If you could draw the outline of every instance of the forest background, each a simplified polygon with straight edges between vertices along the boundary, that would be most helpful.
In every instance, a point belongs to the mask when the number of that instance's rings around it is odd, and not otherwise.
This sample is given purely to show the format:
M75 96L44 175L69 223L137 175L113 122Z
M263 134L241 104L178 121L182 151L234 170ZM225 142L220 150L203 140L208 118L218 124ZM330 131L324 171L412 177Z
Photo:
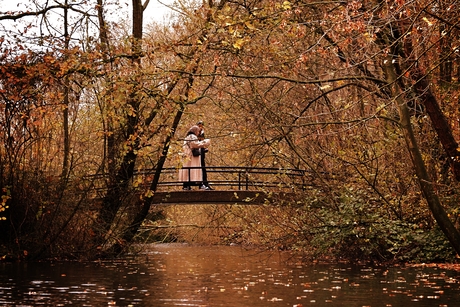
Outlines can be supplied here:
M48 1L22 1L24 8L0 10L0 143L0 183L2 195L0 206L0 256L4 259L89 259L120 255L134 243L170 240L206 244L235 244L300 252L306 259L361 260L415 262L454 261L460 253L459 216L460 151L457 142L459 138L460 3L454 0L388 1L357 1L177 0L169 5L174 13L164 21L144 24L144 10L153 3L140 1ZM298 198L281 206L174 206L157 208L151 204L164 167L181 167L181 143L189 126L202 119L213 144L207 157L207 165L289 168L305 169L308 175L306 189L293 189ZM129 7L129 18L116 17ZM147 169L154 172L148 176L136 175Z

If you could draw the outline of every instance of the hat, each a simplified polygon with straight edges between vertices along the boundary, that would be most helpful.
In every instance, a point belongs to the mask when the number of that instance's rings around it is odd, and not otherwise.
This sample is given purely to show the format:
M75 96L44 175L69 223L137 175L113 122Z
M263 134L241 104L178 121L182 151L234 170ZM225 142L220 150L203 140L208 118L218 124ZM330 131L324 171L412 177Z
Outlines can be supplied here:
M189 130L187 134L194 133L192 134L198 135L198 133L199 133L201 129L196 125L195 125L193 126L189 129Z
M199 121L195 124L198 125L203 125L204 127L204 122L203 121Z

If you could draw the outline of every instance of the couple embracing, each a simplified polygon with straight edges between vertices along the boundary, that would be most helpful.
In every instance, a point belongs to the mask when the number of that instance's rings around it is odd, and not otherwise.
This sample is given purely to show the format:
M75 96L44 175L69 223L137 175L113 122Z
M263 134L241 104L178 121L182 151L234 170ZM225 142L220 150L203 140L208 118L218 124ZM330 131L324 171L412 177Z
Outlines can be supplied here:
M182 152L184 159L183 168L179 170L179 181L183 182L183 190L192 190L191 185L198 185L201 190L212 190L208 183L205 162L205 155L211 142L210 139L206 139L204 136L204 123L200 120L196 125L192 126L188 131L183 144Z

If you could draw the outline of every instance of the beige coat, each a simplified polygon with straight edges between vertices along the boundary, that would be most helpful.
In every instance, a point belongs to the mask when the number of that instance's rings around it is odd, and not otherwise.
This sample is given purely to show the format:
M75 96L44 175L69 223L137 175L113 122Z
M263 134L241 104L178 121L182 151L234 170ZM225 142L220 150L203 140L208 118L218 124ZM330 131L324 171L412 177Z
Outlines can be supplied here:
M191 148L207 148L210 144L210 140L206 139L199 141L197 136L193 134L189 134L184 141L182 154L184 158L183 167L201 167L201 156L193 156ZM193 183L200 182L202 181L202 168L197 168L195 169L179 169L179 181L184 182L189 181ZM189 178L189 173L190 175L190 181Z

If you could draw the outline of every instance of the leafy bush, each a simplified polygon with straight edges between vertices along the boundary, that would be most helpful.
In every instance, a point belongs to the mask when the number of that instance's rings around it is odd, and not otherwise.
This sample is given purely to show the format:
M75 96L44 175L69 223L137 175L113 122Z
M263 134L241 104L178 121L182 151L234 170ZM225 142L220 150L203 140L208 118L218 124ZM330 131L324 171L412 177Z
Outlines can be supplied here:
M312 258L328 258L332 260L358 261L399 262L425 262L452 261L455 257L455 253L442 232L436 227L430 227L431 223L421 223L419 219L412 218L409 214L404 220L389 216L386 210L382 210L385 205L370 202L359 193L347 193L346 196L341 196L337 205L323 205L320 209L305 208L301 219L305 221L298 232L302 234L292 248L305 251Z

